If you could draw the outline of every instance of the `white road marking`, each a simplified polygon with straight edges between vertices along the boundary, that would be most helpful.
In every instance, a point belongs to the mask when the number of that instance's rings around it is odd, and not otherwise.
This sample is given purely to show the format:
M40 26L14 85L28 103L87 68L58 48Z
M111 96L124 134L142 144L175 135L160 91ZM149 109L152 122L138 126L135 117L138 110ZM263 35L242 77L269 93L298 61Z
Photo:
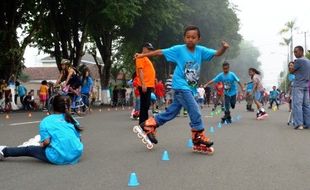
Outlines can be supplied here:
M39 121L32 121L30 122L13 123L9 125L11 126L25 125L31 124L35 124L41 122ZM84 117L82 117L73 117L76 119L80 119Z

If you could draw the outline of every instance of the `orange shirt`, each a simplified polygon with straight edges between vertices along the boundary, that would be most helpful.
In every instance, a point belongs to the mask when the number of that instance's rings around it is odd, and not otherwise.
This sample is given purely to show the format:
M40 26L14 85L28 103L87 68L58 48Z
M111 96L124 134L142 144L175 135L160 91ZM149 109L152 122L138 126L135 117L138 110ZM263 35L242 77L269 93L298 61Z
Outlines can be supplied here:
M141 86L142 86L142 84L140 80L140 76L139 69L142 69L143 75L143 81L146 87L150 87L154 88L155 86L155 70L151 61L146 57L142 57L144 58L140 58L136 59L136 72L138 80L138 85Z
M48 86L46 85L41 85L39 92L40 95L47 95L48 93Z

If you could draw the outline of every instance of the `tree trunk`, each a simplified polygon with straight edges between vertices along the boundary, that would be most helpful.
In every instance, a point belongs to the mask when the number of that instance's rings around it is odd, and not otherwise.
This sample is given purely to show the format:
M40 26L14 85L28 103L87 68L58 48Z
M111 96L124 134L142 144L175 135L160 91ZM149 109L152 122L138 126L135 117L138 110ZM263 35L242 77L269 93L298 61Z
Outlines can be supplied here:
M111 56L112 58L112 37L111 32L105 30L101 36L94 36L94 38L95 42L100 54L104 64L104 65L101 71L100 69L99 71L101 82L101 88L104 89L108 89L110 80L110 74L112 62Z

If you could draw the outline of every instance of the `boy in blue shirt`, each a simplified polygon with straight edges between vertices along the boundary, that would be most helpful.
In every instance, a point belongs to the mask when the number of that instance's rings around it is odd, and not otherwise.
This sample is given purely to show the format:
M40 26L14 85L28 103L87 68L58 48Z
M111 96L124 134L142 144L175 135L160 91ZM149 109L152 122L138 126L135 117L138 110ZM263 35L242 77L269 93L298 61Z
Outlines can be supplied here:
M279 109L279 104L277 100L280 93L279 92L276 88L276 86L271 87L274 89L271 91L270 92L269 99L270 105L269 109L271 109L273 105L274 101L275 102L278 109Z
M223 119L222 117L222 122L223 124L226 120L227 123L231 123L230 106L233 110L235 108L236 100L236 98L238 90L236 83L236 81L244 92L244 90L243 86L240 82L240 79L238 78L234 72L229 71L230 67L229 63L228 62L224 62L222 68L223 68L223 72L219 74L213 79L206 84L206 86L210 85L210 84L219 82L223 82L224 86L224 93L225 97L224 99L225 109L225 113Z
M158 56L162 55L166 58L168 62L172 62L176 64L173 76L172 88L174 91L174 99L172 104L168 107L166 111L150 118L140 125L152 143L157 144L157 139L155 138L156 128L173 119L177 116L181 108L184 107L188 112L190 119L190 125L192 133L193 149L194 151L205 152L213 152L213 147L212 149L213 142L204 135L204 126L199 107L193 95L196 90L200 73L200 67L203 61L210 61L215 56L220 56L229 48L229 44L223 41L221 48L217 50L211 49L198 45L200 38L200 31L198 27L194 26L188 26L184 32L184 40L185 44L173 46L169 48L156 50L145 54L135 54L135 58Z

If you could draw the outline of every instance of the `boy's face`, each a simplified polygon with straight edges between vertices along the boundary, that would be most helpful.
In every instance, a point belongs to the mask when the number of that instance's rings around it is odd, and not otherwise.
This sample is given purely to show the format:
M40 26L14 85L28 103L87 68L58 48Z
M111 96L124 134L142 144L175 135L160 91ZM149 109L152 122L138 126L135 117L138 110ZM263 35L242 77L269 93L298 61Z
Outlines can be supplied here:
M225 74L229 72L229 66L223 66L223 71Z
M151 51L152 50L147 49L149 48L143 47L142 49L142 53L147 53Z
M193 48L199 43L200 39L199 34L198 36L198 31L196 30L190 30L188 31L187 31L184 37L184 41L188 48L191 49Z

